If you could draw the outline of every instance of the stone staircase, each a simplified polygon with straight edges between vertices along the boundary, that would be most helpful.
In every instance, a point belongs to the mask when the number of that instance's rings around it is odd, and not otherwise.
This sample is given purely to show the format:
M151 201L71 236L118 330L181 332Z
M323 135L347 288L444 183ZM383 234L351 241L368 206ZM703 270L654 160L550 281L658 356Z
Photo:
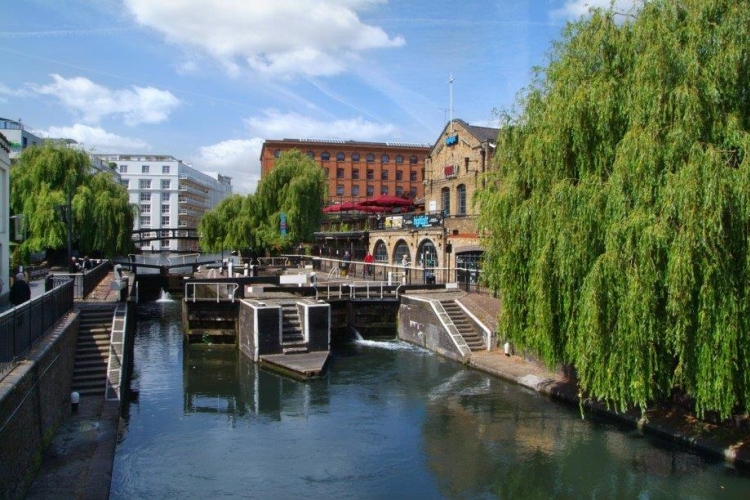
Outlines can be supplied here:
M78 392L81 396L94 395L104 395L106 386L107 368L110 351L111 328L114 309L114 305L99 306L82 308L80 312L80 321L72 385L72 391Z
M481 332L477 329L461 307L453 300L445 300L440 303L459 332L468 346L473 351L485 350L486 346L484 338Z
M305 340L300 317L296 304L282 304L282 329L281 346L284 354L306 353L308 350Z

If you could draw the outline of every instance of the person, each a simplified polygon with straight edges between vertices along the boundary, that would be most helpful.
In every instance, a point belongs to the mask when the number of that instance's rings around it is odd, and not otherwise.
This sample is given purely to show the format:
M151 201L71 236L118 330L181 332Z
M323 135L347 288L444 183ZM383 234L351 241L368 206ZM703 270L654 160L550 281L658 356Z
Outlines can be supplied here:
M403 269L404 283L408 282L409 276L409 262L408 255L404 253L403 257L402 262Z
M371 264L374 262L374 258L372 254L368 252L365 257L364 260L365 266L365 270L368 276L372 276L374 268L375 267Z
M77 261L76 257L71 257L71 260L69 270L70 273L77 273L81 268L80 264Z
M345 278L348 275L349 269L351 262L351 256L348 250L344 253L343 259L342 270L342 274Z
M51 291L54 287L54 276L52 273L48 273L45 279L45 292Z
M89 271L93 268L92 263L88 256L85 256L84 258L82 267L84 272Z
M29 284L26 281L23 273L19 272L16 276L13 284L10 289L9 298L10 303L17 306L30 300L31 296L31 292Z

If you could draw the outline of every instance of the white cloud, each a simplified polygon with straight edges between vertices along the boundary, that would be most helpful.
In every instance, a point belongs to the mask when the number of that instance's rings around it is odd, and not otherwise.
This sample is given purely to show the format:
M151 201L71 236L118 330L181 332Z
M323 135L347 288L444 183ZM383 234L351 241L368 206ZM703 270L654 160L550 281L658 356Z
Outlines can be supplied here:
M342 120L323 121L296 113L281 113L275 110L266 110L263 116L249 118L245 120L248 127L254 135L264 137L277 139L286 138L293 138L306 139L310 138L327 139L337 139L371 141L383 141L392 140L400 135L397 127L392 124L386 124L367 121L360 117Z
M587 16L591 8L600 8L607 9L612 5L616 12L632 14L636 11L642 0L614 0L614 4L611 0L566 0L564 6L551 12L551 17L556 19L563 18L571 20L576 20L583 16Z
M244 195L254 192L260 177L260 153L264 140L259 138L251 139L236 139L224 141L210 146L200 147L199 156L195 161L195 167L203 171L214 171L226 176L232 177L233 192Z
M236 74L240 69L239 62L245 62L249 68L264 75L285 77L300 74L310 76L333 75L345 71L346 63L367 50L402 46L405 42L401 36L390 37L382 28L362 23L357 12L382 1L367 0L224 0L219 8L213 0L174 0L158 2L151 0L125 0L125 6L139 23L160 32L171 42L193 48L198 48L218 60L230 74Z
M78 115L82 121L91 124L99 123L102 118L110 116L121 116L125 123L131 127L142 123L153 124L165 121L181 102L170 92L151 87L134 86L130 89L110 89L83 77L75 77L67 79L57 74L52 74L53 83L45 85L32 85L30 89L39 94L57 97L63 105Z
M52 138L59 138L72 139L83 145L85 150L103 153L107 152L130 151L145 151L151 148L144 141L120 136L107 132L101 128L88 126L83 124L74 124L73 126L59 127L51 127L45 130L37 130L33 132L41 137Z

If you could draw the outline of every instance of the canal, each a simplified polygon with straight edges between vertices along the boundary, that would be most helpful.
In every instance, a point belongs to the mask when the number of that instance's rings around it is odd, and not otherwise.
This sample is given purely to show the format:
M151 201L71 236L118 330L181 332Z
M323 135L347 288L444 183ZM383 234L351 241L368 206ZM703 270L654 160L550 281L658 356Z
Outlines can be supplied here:
M179 301L146 303L139 305L131 402L126 406L126 422L117 445L111 491L112 499L155 498L354 498L362 499L441 498L748 498L750 477L718 461L704 459L695 453L591 417L583 421L577 409L551 402L540 395L399 341L360 341L336 349L325 379L302 383L261 370L229 347L183 346Z

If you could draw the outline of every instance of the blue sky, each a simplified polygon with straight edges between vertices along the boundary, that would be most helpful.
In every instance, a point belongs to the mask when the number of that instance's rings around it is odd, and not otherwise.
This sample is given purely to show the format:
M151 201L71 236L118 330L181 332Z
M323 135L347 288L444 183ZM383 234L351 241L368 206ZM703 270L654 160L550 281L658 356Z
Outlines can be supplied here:
M449 75L453 76L453 116L473 124L497 126L495 110L511 107L520 89L529 84L533 66L544 66L553 40L559 39L566 22L586 14L589 5L607 6L608 0L82 0L17 0L4 3L0 20L0 117L23 120L27 128L44 137L71 137L96 153L143 153L172 155L200 169L232 176L235 193L253 193L259 177L259 152L264 139L305 138L400 142L433 144L449 117ZM622 9L633 2L621 0Z

